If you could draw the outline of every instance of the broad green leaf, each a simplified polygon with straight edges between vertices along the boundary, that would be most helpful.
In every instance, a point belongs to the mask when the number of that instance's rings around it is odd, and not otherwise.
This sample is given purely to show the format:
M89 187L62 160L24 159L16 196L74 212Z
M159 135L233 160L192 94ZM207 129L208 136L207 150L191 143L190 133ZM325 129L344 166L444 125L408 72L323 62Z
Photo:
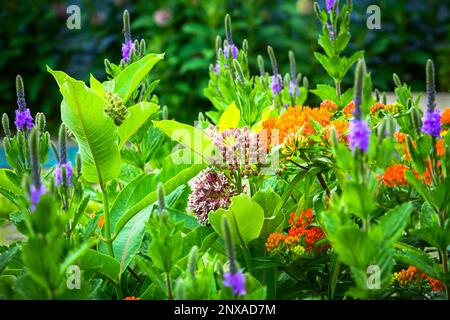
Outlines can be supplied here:
M8 172L13 173L13 171L9 169L5 169L4 168L0 169L0 187L1 187L10 191L15 194L19 194L17 195L23 194L22 190L17 185L12 182L8 176Z
M129 108L128 107L129 114L122 124L118 128L119 135L120 139L119 148L122 148L129 138L146 122L149 117L158 111L158 107L156 104L148 102L142 102Z
M222 132L226 130L227 129L233 128L237 128L238 125L240 120L240 110L237 108L235 103L231 103L225 110L219 120L219 130Z
M263 190L259 190L252 198L252 200L259 204L264 211L264 222L260 237L265 240L269 234L282 229L284 222L284 215L279 211L275 215L275 210L281 198L278 194L274 192L270 186Z
M408 221L408 218L413 209L412 204L409 202L398 206L390 210L385 214L381 218L376 226L372 225L369 231L369 236L374 240L379 242L383 244L383 247L388 247L395 243L400 237Z
M90 88L97 94L101 96L104 96L105 94L105 90L101 82L99 82L91 73L90 78Z
M402 262L407 265L411 265L414 266L427 275L433 278L437 279L441 279L442 268L436 264L434 264L429 255L414 247L403 243L398 243L395 245L394 256L395 259Z
M18 251L19 251L20 247L19 245L12 245L9 249L3 252L2 253L0 256L0 273L4 270L10 261Z
M191 159L191 155L188 151L192 151L194 156L194 163L198 164L204 162L208 163L214 149L214 147L209 137L201 130L186 124L183 124L173 120L163 120L161 121L153 121L155 127L157 127L173 140L183 145L188 149L186 155L187 159Z
M120 156L119 149L117 145L118 135L117 128L114 124L113 120L103 112L105 102L103 98L99 96L92 90L86 87L82 81L77 81L67 77L60 90L64 98L61 104L61 116L63 121L73 133L79 146L82 162L83 178L90 182L97 183L101 182L104 183L117 177L120 170Z
M222 219L223 215L227 216L235 243L241 243L241 238L245 245L246 244L253 240L258 238L262 229L264 221L264 210L246 194L242 194L232 198L230 207L227 210L223 209L219 209L215 211L211 211L208 216L210 222L217 234L223 238Z
M365 218L369 216L375 210L376 206L373 195L369 187L352 181L348 181L343 188L343 197L346 206L349 211L357 216L361 218Z
M110 256L91 249L89 249L83 256L80 263L80 267L85 270L90 270L92 269L97 272L105 276L116 283L119 275L120 267L119 262Z
M151 70L156 63L164 58L164 54L153 54L153 53L145 56L139 60L131 64L124 69L115 79L114 93L117 93L124 103L128 100L134 91L139 86L141 82L144 78Z
M185 169L179 170L177 174L169 178L161 180L162 182L165 181L163 186L166 193L169 193L175 190L179 186L187 182L198 174L202 170L206 167L202 165L195 164ZM126 210L121 217L117 222L115 226L115 232L119 232L124 227L127 222L142 210L151 205L157 200L157 192L156 188L148 191L150 192L144 198L134 205Z

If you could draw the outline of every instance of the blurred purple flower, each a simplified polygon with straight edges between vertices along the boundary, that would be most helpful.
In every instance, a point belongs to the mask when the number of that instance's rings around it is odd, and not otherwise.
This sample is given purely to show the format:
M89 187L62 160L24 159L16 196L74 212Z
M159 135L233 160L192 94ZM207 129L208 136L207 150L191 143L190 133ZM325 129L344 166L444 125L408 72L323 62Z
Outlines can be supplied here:
M335 0L326 0L326 10L329 12L331 12L335 4ZM336 10L336 12L339 12L339 7L337 7Z
M65 168L66 172L66 180L68 185L72 187L72 181L73 169L72 165L70 161L63 163L58 163L55 168L54 173L56 181L56 185L59 186L63 183L62 168Z
M133 48L133 44L131 39L129 39L125 41L125 42L122 46L122 55L124 63L127 63L129 60L131 56L131 51Z
M26 127L26 129L30 130L34 127L33 119L28 108L20 108L15 110L15 122L14 122L18 130L23 131Z
M367 124L366 120L362 119L353 118L350 123L349 127L348 140L349 138L350 149L353 151L356 147L363 152L367 152L369 144L369 140L371 131Z
M170 10L166 9L160 9L156 11L153 16L153 19L156 25L160 27L164 27L167 26L172 17L172 13Z
M290 84L289 85L289 92L291 97L295 96L293 95L299 96L300 94L300 89L297 85L295 80L291 80Z
M33 184L30 187L30 194L31 206L30 208L32 212L35 211L36 208L39 202L41 196L45 194L47 191L47 189L44 184L40 183L37 186Z
M439 109L434 109L432 112L430 108L427 108L423 117L422 121L423 123L422 128L422 132L429 134L429 135L434 137L438 137L440 136L441 128L441 124L440 120L441 118L441 114Z
M242 296L246 294L245 283L245 279L244 275L241 270L238 270L234 275L230 272L226 272L224 275L224 280L223 284L224 286L232 288L233 294Z
M235 59L236 59L238 55L238 49L234 43L228 44L228 43L226 40L224 45L223 52L226 60L230 59L229 58L229 54L231 50L232 58Z
M283 85L283 81L281 75L277 74L278 75L273 75L271 78L271 86L272 92L274 96L278 94L281 90Z
M214 70L217 75L220 75L220 66L219 62L215 62L217 63L214 65Z

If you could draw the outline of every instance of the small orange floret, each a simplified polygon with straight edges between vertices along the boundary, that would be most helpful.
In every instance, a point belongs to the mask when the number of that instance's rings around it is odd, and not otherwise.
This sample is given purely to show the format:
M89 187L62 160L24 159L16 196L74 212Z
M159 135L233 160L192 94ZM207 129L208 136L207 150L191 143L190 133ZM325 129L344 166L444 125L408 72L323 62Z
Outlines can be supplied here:
M270 252L271 252L279 247L279 246L284 240L285 236L281 233L273 232L275 233L270 234L266 241L265 246L267 251Z
M378 102L374 104L370 109L371 114L374 115L379 111L385 108L385 105L383 104L384 103Z
M399 144L402 144L406 142L406 137L408 136L404 133L397 131L394 135L396 139Z
M353 101L346 106L342 109L342 113L343 113L345 117L350 118L352 117L355 106Z
M444 148L444 141L445 140L441 139L436 143L436 148L438 156L443 156L445 151Z
M102 215L99 220L98 223L97 222L99 228L101 229L103 226L105 220L105 216L103 215Z
M450 125L450 108L446 108L443 113L441 117L441 123L444 125Z
M122 300L142 300L138 297L132 296L127 296L129 297L126 297Z
M325 100L320 104L320 108L328 111L333 112L339 109L338 105L334 102L330 100Z
M395 164L387 168L383 176L383 182L386 186L391 187L404 186L408 184L407 180L405 178L405 172L408 168L404 165L400 164Z

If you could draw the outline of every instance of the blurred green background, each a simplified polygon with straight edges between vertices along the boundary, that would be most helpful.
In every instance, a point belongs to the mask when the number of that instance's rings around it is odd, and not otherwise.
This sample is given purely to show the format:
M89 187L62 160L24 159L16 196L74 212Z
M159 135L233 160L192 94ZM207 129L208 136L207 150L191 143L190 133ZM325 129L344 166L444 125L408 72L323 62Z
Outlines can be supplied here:
M328 82L324 71L313 58L313 53L317 48L317 35L319 24L313 12L313 0L192 0L144 1L130 0L80 1L2 0L0 6L0 66L1 70L0 93L0 111L12 115L15 105L14 76L20 73L24 78L28 105L33 112L44 111L50 119L49 124L54 128L58 125L60 96L56 85L45 69L45 65L64 70L76 78L87 80L90 72L100 79L104 80L103 59L107 58L118 64L121 57L122 29L121 17L124 9L128 9L131 15L132 37L146 39L149 52L166 52L166 58L153 73L153 77L162 79L156 90L162 105L168 105L171 116L183 121L190 121L195 118L198 111L210 109L210 105L203 95L203 88L207 85L209 64L215 62L214 41L217 34L224 36L223 18L228 11L232 17L234 39L239 45L245 37L249 40L250 52L250 62L256 74L256 54L264 55L268 64L266 48L269 44L274 48L283 73L288 71L288 50L292 49L297 59L299 72L309 77L312 88L319 82ZM449 1L427 0L355 0L351 26L352 38L350 50L365 49L368 68L372 71L375 87L388 92L393 89L392 74L394 71L416 91L424 91L424 65L428 58L434 59L437 69L438 91L449 91L450 65L450 44ZM366 26L366 9L371 3L381 7L381 30L368 30ZM81 30L70 30L66 27L67 7L72 4L80 5L81 13ZM322 7L326 0L318 0ZM347 85L351 84L352 79L347 79Z

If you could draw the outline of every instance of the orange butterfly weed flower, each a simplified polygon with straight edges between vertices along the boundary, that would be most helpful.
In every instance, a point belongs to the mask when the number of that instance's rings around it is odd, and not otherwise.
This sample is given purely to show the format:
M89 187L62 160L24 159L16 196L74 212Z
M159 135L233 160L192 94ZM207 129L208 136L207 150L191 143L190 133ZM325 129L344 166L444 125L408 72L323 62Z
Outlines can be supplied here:
M402 144L406 142L407 135L404 133L398 131L396 132L395 132L394 136L397 141L397 143Z
M320 104L320 108L328 111L333 112L339 109L338 105L334 102L330 100L325 100Z
M441 139L436 143L436 148L438 156L443 156L445 151L444 148L444 141L445 140Z
M344 143L348 142L347 135L349 128L349 122L346 120L333 120L328 127L328 129L326 133L326 139L329 141L331 137L331 128L333 127L335 130L339 141Z
M405 178L405 172L408 168L405 165L401 164L394 164L386 169L384 174L382 178L383 182L386 186L391 187L404 186L408 184L407 180Z
M350 118L352 117L355 106L353 101L346 106L342 109L342 113L343 113L345 117Z
M129 297L126 297L122 300L142 300L138 297L132 296L127 296Z
M273 142L270 141L272 132L272 130L278 129L279 138L278 143L282 143L288 134L293 133L297 133L301 128L301 135L310 135L316 133L310 121L310 118L319 123L324 127L329 125L332 114L328 110L321 108L312 108L305 106L299 106L295 107L290 107L282 114L278 118L271 118L263 122L263 129L267 130L268 145Z
M275 233L270 234L266 241L265 246L267 251L270 252L271 252L278 248L283 241L284 243L285 236L281 233L273 232Z
M442 114L441 119L441 123L444 125L450 125L450 108L446 108Z
M370 109L370 112L373 116L374 115L379 111L385 108L385 105L383 103L379 102L375 103Z

